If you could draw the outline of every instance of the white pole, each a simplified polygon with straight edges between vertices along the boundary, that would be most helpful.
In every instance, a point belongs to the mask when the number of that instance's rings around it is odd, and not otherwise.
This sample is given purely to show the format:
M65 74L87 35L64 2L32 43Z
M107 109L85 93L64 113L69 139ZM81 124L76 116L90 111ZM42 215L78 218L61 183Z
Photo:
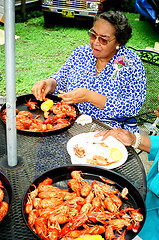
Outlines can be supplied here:
M11 168L12 167L17 165L17 142L16 121L16 91L15 64L15 1L13 0L5 0L4 3L5 3L4 8L5 9L4 16L5 38L5 62L6 84L6 104L7 114L6 121L7 143L7 154L8 164Z

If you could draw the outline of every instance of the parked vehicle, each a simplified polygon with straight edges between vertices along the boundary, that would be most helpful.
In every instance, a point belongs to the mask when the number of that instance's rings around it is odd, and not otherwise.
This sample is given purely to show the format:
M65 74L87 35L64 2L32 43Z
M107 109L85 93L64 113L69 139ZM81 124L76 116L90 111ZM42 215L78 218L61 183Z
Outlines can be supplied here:
M53 16L60 17L61 17L84 20L92 20L92 19L97 13L97 12L109 10L111 7L115 7L116 5L121 3L121 1L117 0L111 1L113 0L41 0L42 9L44 16L45 23L48 23Z

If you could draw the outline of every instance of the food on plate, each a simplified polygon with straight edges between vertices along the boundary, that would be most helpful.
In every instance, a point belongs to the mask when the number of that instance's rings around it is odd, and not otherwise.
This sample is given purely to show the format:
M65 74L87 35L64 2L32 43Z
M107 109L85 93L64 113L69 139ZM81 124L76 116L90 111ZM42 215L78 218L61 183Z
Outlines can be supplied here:
M37 106L37 102L32 102L31 99L27 102L26 106L27 105L30 110L35 110L35 109L40 107Z
M92 159L86 159L86 162L93 165L102 166L108 166L118 161L109 161L108 158L107 158L103 156L98 155L94 155Z
M76 156L78 156L80 158L84 157L85 155L86 157L85 148L82 147L77 144L73 147L73 151L74 150Z
M121 197L127 199L128 199L127 194L128 194L128 190L125 186L125 188L123 188L120 194Z
M71 157L71 162L74 164L89 164L98 166L102 166L107 169L111 169L116 168L122 165L127 160L128 154L126 147L120 142L118 140L111 136L107 137L103 142L102 137L96 137L96 132L86 132L88 133L83 133L76 135L69 140L67 144L67 150ZM85 154L84 154L79 157L77 153L76 155L77 150L81 149L82 147L84 152L85 150ZM74 148L75 144L79 148Z
M48 99L42 103L41 106L41 110L45 112L48 112L53 105L54 104L53 100Z
M93 235L98 235L102 234L106 240L113 239L125 239L125 236L129 231L138 232L141 223L144 219L143 215L140 213L140 209L136 209L124 198L120 195L120 191L115 186L111 180L109 185L109 179L101 178L101 183L93 179L90 183L84 179L82 171L71 171L71 177L68 181L68 188L64 189L54 186L52 179L48 177L37 185L34 190L28 192L28 195L25 204L24 209L27 219L28 224L35 234L36 234L43 239L47 239L62 240L67 239L72 240L77 238L86 237ZM95 240L100 238L98 236ZM110 233L112 237L110 239Z
M107 147L108 149L108 145L103 142L93 142L93 144L97 144L103 147Z
M16 116L16 125L17 129L22 130L31 131L36 132L45 131L47 130L46 125L44 125L42 120L37 118L39 118L39 116L36 116L34 119L32 114L33 113L31 113L27 111L20 111Z
M92 141L93 135L91 139L91 137L88 137L88 142L87 140L85 144L83 142L84 147L80 144L76 143L73 147L74 154L79 158L85 158L87 164L88 163L93 165L102 166L109 166L112 164L116 163L121 160L123 156L122 151L115 147L108 147L108 144L103 141L99 142ZM87 151L87 155L86 153Z
M88 235L90 236L81 237L74 239L77 240L104 240L104 237L103 239L101 235Z
M50 108L48 111L44 111L44 116L45 120L40 119L40 115L37 115L37 116L33 118L33 114L31 112L27 111L16 111L16 125L17 129L22 130L34 132L37 132L52 131L66 127L71 124L71 122L76 118L77 114L75 107L70 105L63 102L54 103L52 107L51 106L51 105L53 101L48 99L41 107L43 110L47 110L49 106ZM4 109L1 113L1 117L4 122L6 122L6 109ZM31 98L27 104L27 105L32 103ZM35 104L34 108L33 109L33 104L32 106L32 110L36 108L38 107ZM53 116L49 116L49 114L53 111ZM49 101L49 105L48 103L46 108L45 103L48 101ZM57 110L55 112L54 109L55 109Z
M76 108L69 104L66 104L63 100L53 105L51 109L50 107L50 111L52 111L55 115L71 117L75 118L77 114L75 109Z
M115 148L111 148L110 150L110 154L111 158L115 161L120 161L122 158L122 153L119 149Z
M76 121L77 123L82 125L83 127L85 124L92 123L92 117L88 115L84 114L83 114L79 116Z
M0 115L2 120L5 122L6 122L6 114L7 110L5 108L1 113ZM16 115L18 113L18 109L16 109Z
M50 108L53 106L54 102L53 101L49 99L45 99L45 100L41 105L41 110L44 111L44 118L48 118L50 113L49 112Z
M3 218L4 218L8 211L9 207L8 203L5 201L4 200L4 189L3 191L4 185L3 187L2 182L0 179L0 222L1 222Z

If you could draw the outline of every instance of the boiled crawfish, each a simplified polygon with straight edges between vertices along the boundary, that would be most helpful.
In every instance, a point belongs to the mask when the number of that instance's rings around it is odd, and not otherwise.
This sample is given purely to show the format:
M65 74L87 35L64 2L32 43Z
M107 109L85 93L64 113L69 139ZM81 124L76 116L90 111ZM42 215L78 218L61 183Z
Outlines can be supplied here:
M37 102L32 102L31 99L27 102L26 106L27 105L30 110L34 110L40 107L37 106Z
M75 108L71 105L61 102L53 105L54 109L57 109L53 111L54 110L49 110L54 112L54 116L49 116L50 112L44 112L45 116L43 117L47 119L43 120L39 119L40 115L37 115L34 119L32 113L28 111L20 111L16 110L16 125L17 129L26 131L37 132L53 131L56 130L69 126L71 124L72 120L74 120L77 114ZM32 110L38 108L38 107L36 102L31 102L31 98L27 104L28 108ZM6 122L6 109L4 109L1 114L1 117L4 122Z
M4 198L4 193L3 188L4 188L2 184L2 182L0 179L0 222L1 222L3 218L4 218L8 211L9 207L9 206L7 202L3 200Z
M123 208L123 204L122 200L125 195L120 194L119 190L112 186L116 183L102 177L104 183L100 183L95 180L90 184L83 178L81 171L74 171L70 173L72 178L68 180L68 184L69 188L63 190L53 185L51 178L47 178L36 187L33 191L29 192L25 207L25 210L28 215L28 224L37 235L43 239L48 240L59 240L57 239L65 240L67 239L72 240L78 237L99 234L105 234L105 239L108 240L124 240L127 232L132 231L137 232L143 219L143 215L139 211L139 209L134 209L133 207Z

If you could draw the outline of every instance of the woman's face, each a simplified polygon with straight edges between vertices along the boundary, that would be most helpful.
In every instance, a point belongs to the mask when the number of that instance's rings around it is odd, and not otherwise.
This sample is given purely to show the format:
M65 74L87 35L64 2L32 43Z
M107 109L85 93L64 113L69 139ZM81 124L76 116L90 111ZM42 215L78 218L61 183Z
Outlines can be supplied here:
M115 34L115 28L112 24L107 21L103 19L98 19L94 24L93 28L93 33L97 36L99 36L109 41L111 41L105 45L102 45L97 37L95 40L94 40L90 38L90 43L93 53L93 55L97 58L109 59L108 60L108 61L114 56L117 51L116 48L119 44L116 39Z

